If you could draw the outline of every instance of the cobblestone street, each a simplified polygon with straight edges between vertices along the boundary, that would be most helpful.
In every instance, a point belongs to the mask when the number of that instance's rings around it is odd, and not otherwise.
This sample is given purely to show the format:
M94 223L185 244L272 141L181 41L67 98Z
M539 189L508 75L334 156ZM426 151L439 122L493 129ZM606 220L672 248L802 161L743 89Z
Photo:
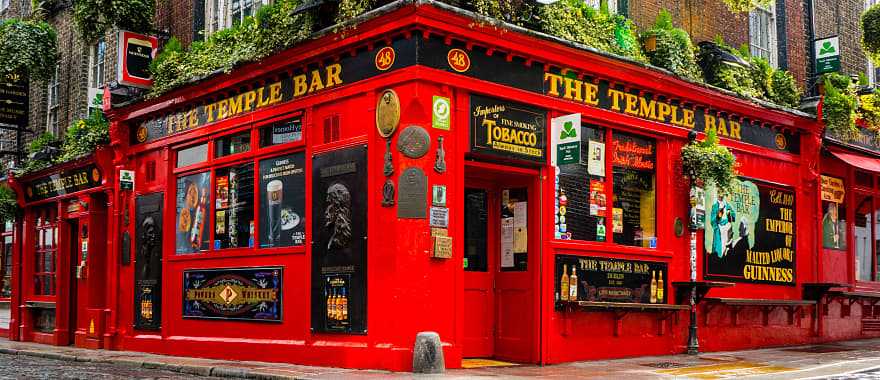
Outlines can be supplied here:
M18 355L0 354L0 379L71 379L94 380L139 379L207 379L207 377L190 375L155 369L150 369L105 363L70 361L43 358L24 355Z

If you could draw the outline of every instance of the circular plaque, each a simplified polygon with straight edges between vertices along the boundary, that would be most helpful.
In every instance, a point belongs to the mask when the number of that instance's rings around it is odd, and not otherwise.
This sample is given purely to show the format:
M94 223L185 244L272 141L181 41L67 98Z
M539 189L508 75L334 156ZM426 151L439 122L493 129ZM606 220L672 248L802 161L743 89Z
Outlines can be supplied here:
M399 134L397 146L399 151L406 156L410 158L419 158L425 155L428 151L430 147L430 137L427 131L423 128L419 126L408 126Z
M400 119L400 103L397 94L392 90L389 89L384 91L380 94L376 109L376 123L379 134L383 137L386 138L390 137L396 129Z

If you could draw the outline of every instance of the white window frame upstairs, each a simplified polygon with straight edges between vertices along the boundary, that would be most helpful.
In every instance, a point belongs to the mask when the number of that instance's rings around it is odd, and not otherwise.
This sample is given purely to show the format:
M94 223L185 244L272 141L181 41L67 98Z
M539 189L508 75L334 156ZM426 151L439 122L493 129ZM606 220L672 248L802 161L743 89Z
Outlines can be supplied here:
M0 12L4 11L8 9L10 5L10 0L0 0Z
M749 42L750 54L754 56L758 56L766 59L772 67L778 68L777 27L776 7L775 2L765 7L760 5L750 12L749 17Z
M618 7L618 0L605 0L607 1L609 13L616 14L620 13ZM603 0L583 0L587 5L593 8L598 10L601 8L601 4Z
M106 53L107 45L103 37L90 47L89 58L89 67L88 90L87 108L90 114L97 108L93 105L93 101L104 89Z
M272 0L207 0L205 6L205 37L209 36L217 31L229 28L243 21L246 17L255 15L261 6L270 4ZM240 7L244 7L244 11L239 11Z
M60 102L59 101L59 82L60 66L56 66L54 76L48 81L47 88L47 114L46 131L56 136L58 136L60 132L59 125Z

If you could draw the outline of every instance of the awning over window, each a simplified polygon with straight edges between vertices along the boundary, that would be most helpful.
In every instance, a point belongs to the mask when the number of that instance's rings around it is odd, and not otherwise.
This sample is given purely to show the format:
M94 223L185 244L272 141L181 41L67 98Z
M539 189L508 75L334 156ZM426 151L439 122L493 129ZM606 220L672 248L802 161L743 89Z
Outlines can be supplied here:
M839 159L850 165L860 169L877 173L880 173L880 159L868 157L868 156L837 150L833 150L829 149L830 153Z

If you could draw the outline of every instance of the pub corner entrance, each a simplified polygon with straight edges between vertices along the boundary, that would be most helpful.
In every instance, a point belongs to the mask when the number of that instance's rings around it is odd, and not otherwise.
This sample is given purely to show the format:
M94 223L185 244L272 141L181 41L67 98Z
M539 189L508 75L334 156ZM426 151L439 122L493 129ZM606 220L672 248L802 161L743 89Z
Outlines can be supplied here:
M538 306L541 238L539 170L471 162L466 166L464 208L464 327L463 358L491 358L526 363L538 363L539 321Z

